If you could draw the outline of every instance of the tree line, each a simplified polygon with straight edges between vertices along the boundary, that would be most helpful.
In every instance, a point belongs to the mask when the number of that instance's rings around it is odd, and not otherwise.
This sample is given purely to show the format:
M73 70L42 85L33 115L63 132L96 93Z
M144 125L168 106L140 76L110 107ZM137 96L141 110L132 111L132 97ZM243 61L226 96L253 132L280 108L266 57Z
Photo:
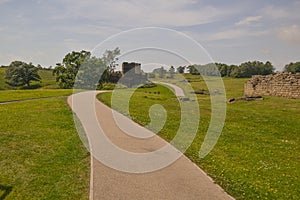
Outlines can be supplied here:
M290 64L285 65L284 70L286 72L296 73L300 73L300 62L296 62L296 63L291 62Z
M118 78L121 74L118 74L118 77L114 77L114 71L117 65L117 56L120 55L120 49L118 48L112 50L106 50L101 58L92 57L90 52L83 50L79 52L73 51L65 55L61 63L57 63L53 70L51 66L49 69L53 71L53 75L56 76L56 80L61 88L73 88L76 81L76 87L86 89L92 89L100 86L106 82L110 82L114 79ZM275 69L271 62L268 61L264 63L259 61L249 61L239 64L241 65L228 65L224 63L211 63L203 65L196 64L187 66L180 66L175 69L172 65L168 71L162 67L153 70L153 72L148 74L148 78L154 78L156 73L161 78L168 74L167 78L173 78L174 74L178 73L182 74L186 72L196 75L213 76L240 78L248 78L254 75L266 75L274 73ZM14 61L8 66L0 66L6 68L5 78L8 84L14 86L21 86L25 85L30 86L30 81L40 81L41 79L38 73L38 70L43 69L41 65L34 66L32 63L27 63L20 61ZM285 64L284 70L285 72L298 73L300 72L300 62ZM99 81L99 74L102 74Z
M204 65L193 65L187 66L187 69L190 74L199 74L207 76L219 76L223 77L244 78L248 78L252 76L253 75L266 75L274 73L275 67L268 61L265 63L258 61L249 61L243 63L239 65L228 65L224 63L211 63Z
M83 50L79 52L73 51L67 54L63 59L61 63L57 63L52 71L54 76L55 76L60 88L73 88L76 82L76 88L87 89L94 89L101 86L102 84L111 80L114 71L117 65L117 57L120 53L120 49L117 48L113 50L106 50L102 57L98 58L93 56L92 57L90 52ZM5 77L9 85L16 86L23 86L25 85L30 86L30 81L41 81L41 78L38 73L38 70L43 69L40 65L35 66L31 63L27 63L20 61L14 61L8 66L0 66L6 68ZM100 74L102 74L100 78L99 77Z
M196 64L187 66L180 66L176 68L176 73L182 74L186 72L194 75L215 76L227 77L238 78L248 78L254 75L268 75L274 73L275 69L271 62L268 61L264 63L260 61L250 61L239 64L241 65L228 65L224 63L211 63L203 65ZM173 65L168 71L162 67L154 69L150 75L152 78L156 73L159 77L163 77L164 75L169 73L172 78L171 74L175 73ZM284 72L296 73L300 73L300 61L295 63L291 63L284 66Z

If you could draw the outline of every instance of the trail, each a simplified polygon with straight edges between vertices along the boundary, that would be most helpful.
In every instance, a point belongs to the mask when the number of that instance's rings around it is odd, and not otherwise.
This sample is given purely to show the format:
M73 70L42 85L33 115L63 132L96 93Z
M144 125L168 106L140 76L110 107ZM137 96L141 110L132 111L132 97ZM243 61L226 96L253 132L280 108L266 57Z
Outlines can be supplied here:
M96 99L96 95L102 91L90 91L71 95L68 99L68 102L73 111L79 119L88 137L91 153L91 178L90 199L150 199L168 199L172 200L193 199L207 199L211 200L218 199L233 199L201 169L181 153L179 157L175 162L168 166L156 171L145 173L131 173L119 171L108 166L111 163L116 163L128 170L138 165L151 167L160 163L151 162L149 164L147 159L143 161L148 164L133 162L122 154L114 153L115 149L109 147L105 142L109 141L121 149L138 154L147 154L169 145L166 141L143 127L130 120L126 117L120 114L117 117L118 123L124 120L129 126L142 135L148 135L152 137L144 138L136 138L120 129L115 121L113 110ZM179 153L174 147L172 148L166 148L159 154L154 155L166 160ZM101 160L104 155L108 160ZM183 95L180 92L176 95ZM105 136L102 136L103 132Z

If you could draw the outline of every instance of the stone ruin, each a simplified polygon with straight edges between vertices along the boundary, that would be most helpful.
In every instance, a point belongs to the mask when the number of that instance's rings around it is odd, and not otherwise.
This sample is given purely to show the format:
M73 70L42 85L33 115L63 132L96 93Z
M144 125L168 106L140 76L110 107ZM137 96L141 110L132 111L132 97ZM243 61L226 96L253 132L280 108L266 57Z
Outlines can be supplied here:
M147 76L148 75L144 73L141 68L141 64L140 63L130 62L132 63L124 62L122 64L122 76L119 82L127 86L128 87L132 87L136 85L144 84L148 82Z
M300 99L300 73L294 74L283 72L285 73L277 73L270 75L264 76L260 75L256 75L252 76L252 78L246 82L244 89L244 95L247 97L253 97L262 95L275 96L283 97L287 98Z

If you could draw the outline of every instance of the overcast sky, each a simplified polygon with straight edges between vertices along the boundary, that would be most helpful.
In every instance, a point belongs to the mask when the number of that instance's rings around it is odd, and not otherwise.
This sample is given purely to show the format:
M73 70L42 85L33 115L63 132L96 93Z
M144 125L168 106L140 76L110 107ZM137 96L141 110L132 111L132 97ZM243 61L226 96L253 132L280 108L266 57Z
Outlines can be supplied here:
M73 50L92 50L98 44L110 36L130 29L142 27L159 27L171 29L184 33L194 39L206 49L214 61L230 64L238 64L250 60L271 61L279 69L289 62L300 61L300 0L251 0L247 1L231 0L174 0L170 1L156 0L61 0L0 0L0 65L6 65L15 60L19 60L40 64L45 67L61 62L64 55Z

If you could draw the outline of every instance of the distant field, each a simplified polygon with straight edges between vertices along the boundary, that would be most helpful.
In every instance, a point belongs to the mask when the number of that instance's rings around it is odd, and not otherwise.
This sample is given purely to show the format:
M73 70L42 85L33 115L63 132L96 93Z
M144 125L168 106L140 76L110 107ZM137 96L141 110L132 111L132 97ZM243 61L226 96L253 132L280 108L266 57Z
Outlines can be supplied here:
M52 75L52 71L50 70L39 70L39 72L38 72L41 78L41 82L37 82L35 81L31 82L31 87L29 87L33 89L40 88L47 89L45 88L53 89L58 88L58 86L55 79L55 76ZM7 84L5 78L5 68L0 68L0 90L13 89L20 89L25 88L26 90L26 87L13 87Z
M216 146L210 154L203 159L198 158L198 154L209 124L211 115L210 98L208 95L196 95L200 106L201 120L196 138L190 147L185 153L190 159L202 168L219 184L230 194L238 199L300 199L300 185L299 181L300 173L300 148L299 134L300 126L300 100L296 100L273 97L267 97L262 101L237 102L232 104L227 104L227 114L225 126ZM168 113L168 119L164 127L159 133L160 136L168 141L172 140L177 130L180 120L180 110L178 102L170 90L162 86L158 86L153 88L145 88L136 90L130 101L130 107L129 111L132 118L137 122L143 125L149 124L150 120L148 113L150 107L155 104L162 104ZM238 97L243 96L243 88L244 84L247 79L241 79L223 78L227 93L227 98ZM195 90L207 89L203 80L191 75L186 75ZM111 93L103 93L98 95L99 99L110 106ZM113 107L116 109L126 114L124 110ZM124 93L129 92L124 89ZM160 94L156 94L159 90Z
M39 74L41 77L41 84L40 82L41 87L45 89L45 88L49 89L47 88L53 89L58 88L58 84L56 83L56 79L54 75L53 77L52 70L39 70Z
M71 94L71 90L36 90L34 91L27 90L23 91L0 91L1 100L8 100L23 99L47 96L62 96L58 98L43 99L34 101L18 102L0 106L0 199L10 200L11 199L88 199L89 195L89 182L90 156L80 140L74 125L72 112L66 102L66 95Z

